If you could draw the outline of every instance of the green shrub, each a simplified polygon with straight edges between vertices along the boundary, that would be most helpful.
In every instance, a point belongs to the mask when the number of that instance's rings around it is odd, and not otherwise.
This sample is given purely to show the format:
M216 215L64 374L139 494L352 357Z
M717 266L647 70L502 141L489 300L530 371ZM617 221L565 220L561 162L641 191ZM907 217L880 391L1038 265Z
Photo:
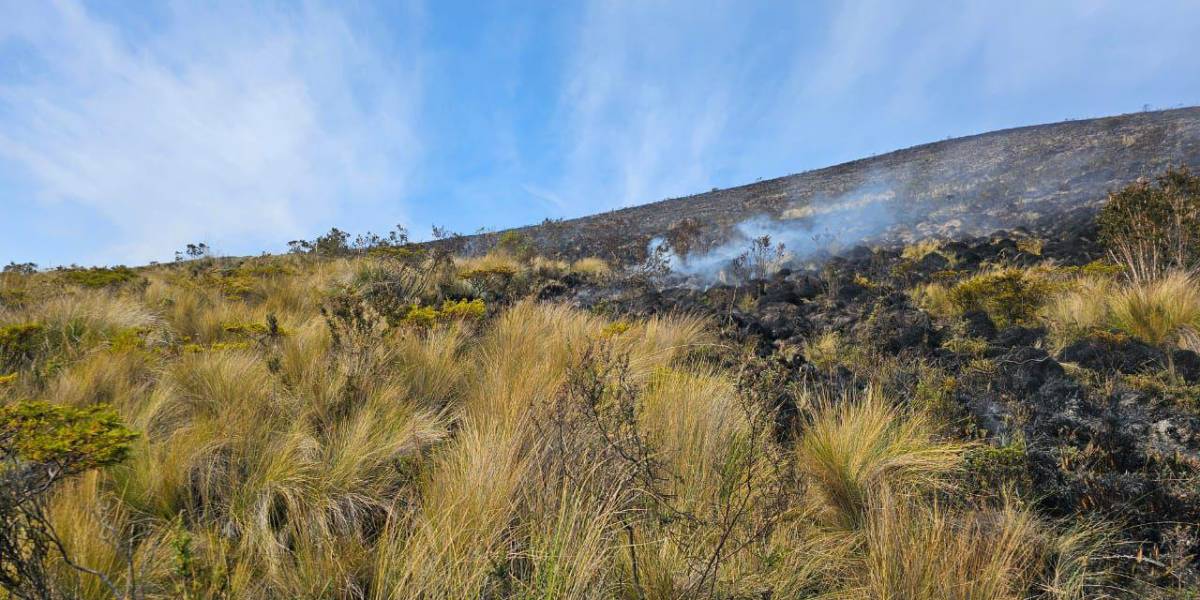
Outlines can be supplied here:
M62 272L64 279L70 283L90 288L114 287L138 278L136 271L124 266L117 266L109 268L70 269Z
M1026 492L1031 490L1033 483L1028 464L1028 450L1024 439L1018 438L1000 446L982 445L971 448L964 455L964 475L968 490L974 493L985 494L1015 486L1017 490Z
M954 285L949 291L948 300L960 312L979 310L985 311L999 328L1033 322L1040 308L1054 289L1052 283L1042 275L1028 270L1010 267L977 274Z
M1097 217L1101 240L1107 247L1113 259L1124 266L1131 278L1140 281L1151 280L1172 269L1193 269L1200 266L1200 177L1192 175L1185 169L1169 169L1152 182L1142 179L1111 194Z
M69 474L118 463L127 458L137 434L124 427L116 413L107 405L97 405L81 408L53 404L45 402L20 402L0 407L0 454L33 463L54 464Z
M473 300L445 300L439 309L432 306L412 305L400 321L404 324L422 327L430 327L440 322L444 322L460 320L478 320L486 314L486 306L482 299Z
M69 537L65 543L55 526L50 502L58 485L65 479L94 469L119 463L128 457L137 434L126 428L112 409L103 404L80 408L43 402L18 402L0 407L0 586L6 598L73 598L82 596L61 590L48 575L56 564L63 564L81 574L98 575L101 571L81 566L68 555ZM112 597L121 597L114 586L103 579Z
M401 320L405 324L421 327L429 327L435 324L438 320L439 313L434 307L428 306L421 306L413 305Z
M34 359L38 353L45 340L45 327L38 323L25 323L0 327L0 364L12 368L16 368Z
M535 248L532 240L528 235L514 231L507 231L500 235L499 239L496 245L496 249L522 261L531 259L535 253Z
M473 300L459 300L455 301L447 300L443 302L439 312L439 317L444 320L476 320L482 318L486 313L486 306L482 299L475 299Z

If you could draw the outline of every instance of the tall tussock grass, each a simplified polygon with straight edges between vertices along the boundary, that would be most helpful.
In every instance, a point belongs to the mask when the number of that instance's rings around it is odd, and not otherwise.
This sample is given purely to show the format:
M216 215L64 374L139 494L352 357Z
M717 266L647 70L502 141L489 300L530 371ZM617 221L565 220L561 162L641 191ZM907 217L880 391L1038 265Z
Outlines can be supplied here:
M829 395L813 389L801 426L788 437L775 434L777 403L725 366L743 350L719 343L710 323L687 314L617 321L561 304L527 301L489 304L483 319L404 319L405 310L478 296L481 277L528 277L536 269L608 278L612 271L601 261L566 264L496 255L422 270L377 258L261 261L211 271L169 266L146 272L144 285L72 291L61 299L35 296L2 312L5 324L42 323L59 337L13 359L23 378L0 392L0 403L36 398L79 406L109 402L141 436L124 464L80 478L54 495L50 514L70 556L101 573L129 598L332 598L347 599L576 598L660 600L694 598L1082 598L1099 573L1091 560L1102 539L1088 532L1068 531L1004 497L958 498L955 481L966 446L939 438L933 418L874 388L860 394ZM111 598L111 590L61 563L52 570L55 588L72 598Z

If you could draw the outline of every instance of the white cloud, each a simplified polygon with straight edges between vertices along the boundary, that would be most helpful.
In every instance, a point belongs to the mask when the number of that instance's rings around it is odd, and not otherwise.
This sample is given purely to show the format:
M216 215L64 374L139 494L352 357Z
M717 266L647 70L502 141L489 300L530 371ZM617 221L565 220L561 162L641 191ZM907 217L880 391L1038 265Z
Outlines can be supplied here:
M51 3L14 3L2 10L13 17L0 27L0 43L22 48L36 62L31 74L0 83L0 159L15 164L33 180L41 202L77 203L105 216L115 229L96 236L115 240L87 262L161 260L185 243L202 239L246 251L262 244L273 245L321 229L354 204L398 199L406 187L406 173L420 156L415 126L421 64L403 55L383 57L370 41L360 38L345 16L311 4L295 11L257 10L228 6L206 12L174 5L151 35L140 37L89 12L72 0Z
M572 214L636 204L821 166L913 144L1004 127L1135 110L1155 98L1172 97L1196 88L1190 63L1200 40L1200 4L1186 0L1159 2L1154 10L1118 0L1088 0L949 3L863 0L804 8L720 3L703 5L669 0L637 3L591 2L584 11L568 62L565 89L559 100L566 148L562 179L553 188Z
M619 3L593 2L585 10L576 45L568 62L568 82L559 103L565 121L563 134L569 138L565 168L556 194L566 202L594 209L608 209L698 191L711 181L715 167L715 144L724 134L731 118L740 60L735 49L748 22L733 5L708 7L700 11L688 3Z

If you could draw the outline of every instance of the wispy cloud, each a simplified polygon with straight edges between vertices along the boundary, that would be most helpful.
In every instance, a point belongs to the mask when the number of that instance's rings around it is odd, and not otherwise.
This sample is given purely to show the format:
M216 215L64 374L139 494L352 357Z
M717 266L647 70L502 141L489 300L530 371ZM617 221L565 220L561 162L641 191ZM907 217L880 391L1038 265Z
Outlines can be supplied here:
M584 10L567 67L567 84L560 100L567 151L557 194L568 204L598 211L826 165L908 145L997 128L1134 110L1161 97L1180 97L1200 86L1187 57L1200 49L1200 4L1183 0L1157 2L1154 8L1113 0L1089 0L952 3L861 0L793 9L744 4L593 2Z
M0 25L0 42L34 68L17 70L0 84L0 157L33 181L37 202L74 204L106 218L113 230L96 234L104 241L88 262L161 260L184 243L203 239L234 251L277 246L281 241L327 227L335 214L354 209L348 204L397 200L405 190L407 172L421 154L414 126L420 93L420 63L398 52L385 58L343 15L309 4L298 10L251 9L226 5L191 9L175 4L149 34L140 36L70 0L48 3L12 2L3 9L7 21Z
M740 73L740 58L735 50L748 23L733 3L696 10L687 3L621 3L592 2L583 13L578 32L578 42L567 65L568 80L560 99L564 135L569 138L559 195L567 202L590 204L592 208L613 208L699 190L710 181L716 166L715 144L724 136L731 117Z

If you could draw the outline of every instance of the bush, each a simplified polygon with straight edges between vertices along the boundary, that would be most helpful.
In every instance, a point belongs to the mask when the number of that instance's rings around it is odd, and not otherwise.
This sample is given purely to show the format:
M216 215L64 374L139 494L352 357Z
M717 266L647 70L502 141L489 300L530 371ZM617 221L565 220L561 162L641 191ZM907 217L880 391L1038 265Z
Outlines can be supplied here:
M110 268L72 269L63 271L63 276L68 282L85 287L92 288L114 287L137 278L136 272L126 266L117 266Z
M485 303L479 299L472 300L445 300L440 307L413 305L400 321L405 324L421 327L430 327L440 322L471 320L481 319L486 313Z
M1192 175L1185 169L1169 169L1152 182L1140 180L1110 195L1107 202L1098 215L1100 237L1114 260L1123 265L1132 279L1139 281L1149 281L1172 269L1192 270L1200 266L1200 177Z
M731 273L737 278L742 280L765 279L781 269L788 256L784 243L773 243L769 235L764 235L752 240L749 248L733 260L730 266Z
M34 359L38 353L45 338L45 327L38 323L25 323L0 327L0 364L9 368L17 368Z
M526 261L532 258L535 253L534 245L532 240L528 235L515 231L507 231L500 235L499 239L496 245L496 250L509 255L521 261Z
M612 270L608 263L602 259L593 257L578 259L571 265L571 271L588 278L597 279L601 279L607 277L611 274Z
M981 310L987 313L994 323L1001 328L1011 325L1025 324L1034 321L1040 308L1055 288L1045 277L1031 271L1011 267L977 274L954 285L949 291L948 300L960 313L975 310Z

